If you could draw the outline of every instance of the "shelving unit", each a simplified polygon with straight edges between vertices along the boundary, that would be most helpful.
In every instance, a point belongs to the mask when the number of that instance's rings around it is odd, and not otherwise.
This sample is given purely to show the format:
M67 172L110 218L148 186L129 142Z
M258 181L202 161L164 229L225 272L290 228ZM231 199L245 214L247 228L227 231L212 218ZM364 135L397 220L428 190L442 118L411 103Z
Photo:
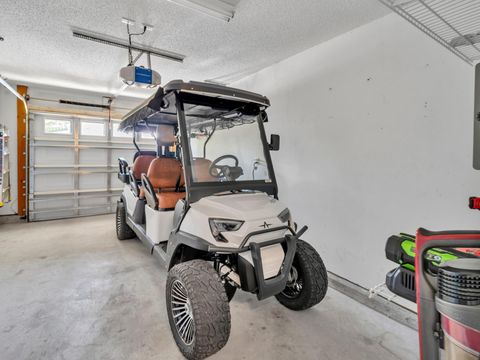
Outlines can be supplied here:
M10 155L9 148L9 137L7 129L0 124L0 207L4 206L4 204L10 201L10 163L9 159Z
M468 63L473 64L480 60L480 1L476 0L378 0L416 27L453 53Z

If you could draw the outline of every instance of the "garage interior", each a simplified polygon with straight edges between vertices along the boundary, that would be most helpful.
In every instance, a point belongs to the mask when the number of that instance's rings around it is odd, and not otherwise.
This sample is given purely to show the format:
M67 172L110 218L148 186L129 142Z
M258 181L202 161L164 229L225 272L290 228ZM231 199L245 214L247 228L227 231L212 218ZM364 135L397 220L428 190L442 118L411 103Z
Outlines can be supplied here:
M294 0L174 0L97 2L91 1L0 1L0 282L1 359L291 359L480 359L480 230L476 208L480 209L480 74L480 3L472 0ZM215 302L196 271L190 286L178 268L206 263L220 286L224 317L218 322L219 305L213 312L204 310ZM175 161L181 170L171 185L156 186L151 165L135 177L135 160L149 155L154 161ZM279 299L273 280L298 291L297 301L310 294L308 275L324 293L295 309ZM277 217L254 217L271 207L287 211L279 242L255 243L249 236L265 239ZM175 285L181 281L191 334L187 342L172 307ZM269 270L268 252L275 247L284 251L270 279L255 261L257 245L262 269ZM198 180L195 160L209 160L209 180ZM254 271L254 288L247 288L248 277L240 270L242 260ZM234 241L228 232L247 235L239 248L227 254ZM176 196L172 206L161 207L164 192ZM200 249L206 238L195 233L204 227L213 242ZM237 159L235 166L219 165L222 155ZM245 149L231 155L225 151L237 141ZM119 225L132 235L119 242ZM301 250L314 255L302 266ZM265 204L242 198L266 196ZM228 286L234 286L234 297L229 301ZM219 145L221 135L235 134ZM200 293L198 308L192 291ZM254 157L255 140L262 142ZM244 232L254 225L256 234ZM176 233L190 235L189 242ZM444 285L454 277L459 283ZM256 136L245 131L253 126ZM142 216L134 215L141 204Z

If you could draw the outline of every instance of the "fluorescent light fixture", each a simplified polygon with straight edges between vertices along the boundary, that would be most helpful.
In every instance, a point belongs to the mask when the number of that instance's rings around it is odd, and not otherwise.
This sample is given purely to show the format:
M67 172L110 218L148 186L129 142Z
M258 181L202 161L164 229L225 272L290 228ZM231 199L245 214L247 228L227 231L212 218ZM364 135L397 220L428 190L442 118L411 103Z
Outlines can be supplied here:
M221 0L181 0L167 0L176 4L187 8L204 14L224 21L229 22L233 18L235 13L234 6L225 2Z

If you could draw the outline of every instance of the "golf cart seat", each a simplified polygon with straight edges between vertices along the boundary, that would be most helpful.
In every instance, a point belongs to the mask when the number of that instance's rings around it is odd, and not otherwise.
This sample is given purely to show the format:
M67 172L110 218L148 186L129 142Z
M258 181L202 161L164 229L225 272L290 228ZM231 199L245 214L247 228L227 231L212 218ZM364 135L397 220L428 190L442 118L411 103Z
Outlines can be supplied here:
M194 158L192 162L192 171L193 177L195 181L202 182L211 182L218 181L218 179L217 179L210 174L210 167L212 163L213 162L209 160L204 158Z
M141 175L148 172L149 167L151 163L156 157L157 156L151 155L139 155L135 160L132 167L132 174L134 179L138 181L141 181Z
M147 173L151 162L156 158L156 154L148 154L136 153L130 174L130 182L132 189L137 196L142 199L144 198L144 193L143 188L141 185L141 175Z
M175 158L160 157L153 160L150 165L147 175L142 175L142 181L145 197L149 206L156 210L173 210L178 200L184 199L186 194L184 191L179 191L180 186L183 178L180 162Z

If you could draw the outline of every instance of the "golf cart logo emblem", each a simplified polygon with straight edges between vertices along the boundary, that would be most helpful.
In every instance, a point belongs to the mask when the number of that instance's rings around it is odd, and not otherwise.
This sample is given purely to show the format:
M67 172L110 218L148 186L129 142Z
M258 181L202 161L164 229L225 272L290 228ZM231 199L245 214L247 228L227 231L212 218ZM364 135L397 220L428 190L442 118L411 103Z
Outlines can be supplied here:
M270 224L265 221L264 222L264 223L258 227L262 227L265 229L271 228L269 227L273 224Z

